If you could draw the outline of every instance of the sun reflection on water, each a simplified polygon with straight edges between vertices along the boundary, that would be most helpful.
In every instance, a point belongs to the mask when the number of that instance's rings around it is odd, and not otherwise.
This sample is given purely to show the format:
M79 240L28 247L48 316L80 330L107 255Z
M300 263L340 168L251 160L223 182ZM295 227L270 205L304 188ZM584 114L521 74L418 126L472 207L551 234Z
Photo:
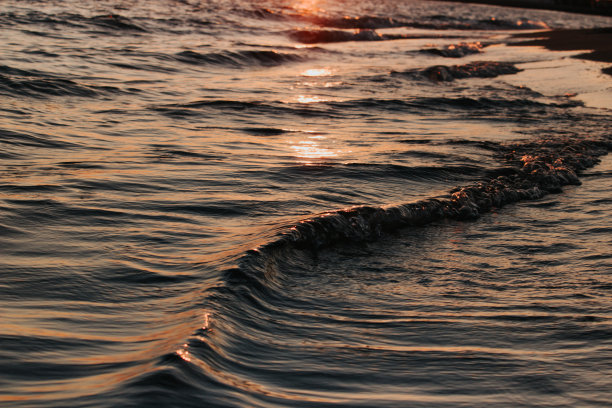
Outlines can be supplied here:
M327 102L331 100L319 96L311 95L298 95L296 99L298 103L307 103L305 104L312 103Z
M330 76L332 75L332 71L326 68L311 68L313 69L308 69L302 72L301 74L302 76L313 77Z
M298 11L301 15L313 14L322 10L319 6L320 0L297 0L293 6L294 9Z
M332 159L338 157L340 152L338 151L322 145L328 139L324 136L319 134L309 136L306 140L300 140L296 142L291 142L291 148L294 152L295 157L305 164L312 164L312 160L317 160Z

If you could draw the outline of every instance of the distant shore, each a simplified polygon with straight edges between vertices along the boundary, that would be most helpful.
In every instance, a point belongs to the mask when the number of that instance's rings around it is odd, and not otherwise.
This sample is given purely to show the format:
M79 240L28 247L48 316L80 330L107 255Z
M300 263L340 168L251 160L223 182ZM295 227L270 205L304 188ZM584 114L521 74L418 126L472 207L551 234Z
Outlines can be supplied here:
M466 3L474 3L524 8L543 9L562 11L586 14L594 14L599 15L612 16L612 0L437 0L440 1L448 1Z
M508 45L515 46L542 46L550 50L557 51L590 50L590 51L576 55L576 58L608 63L612 63L612 27L605 28L564 30L555 30L540 32L519 33L514 35L513 38L525 38L525 41L512 42ZM601 70L607 74L612 75L612 66Z

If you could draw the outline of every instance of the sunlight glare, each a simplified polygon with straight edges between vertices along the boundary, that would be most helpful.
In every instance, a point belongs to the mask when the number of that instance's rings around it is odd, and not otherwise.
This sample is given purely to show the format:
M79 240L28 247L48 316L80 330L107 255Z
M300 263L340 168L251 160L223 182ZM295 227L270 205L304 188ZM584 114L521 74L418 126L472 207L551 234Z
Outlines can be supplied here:
M326 139L323 135L314 135L313 136L309 136L307 140L301 140L297 143L293 143L290 147L294 150L296 158L305 159L323 159L334 158L338 156L337 152L328 148L321 146L320 142Z
M313 77L327 76L331 76L332 74L331 70L324 68L315 69L313 68L314 69L309 69L301 73L302 76Z
M311 103L326 102L330 100L318 96L306 95L298 95L297 98L297 102L307 104Z

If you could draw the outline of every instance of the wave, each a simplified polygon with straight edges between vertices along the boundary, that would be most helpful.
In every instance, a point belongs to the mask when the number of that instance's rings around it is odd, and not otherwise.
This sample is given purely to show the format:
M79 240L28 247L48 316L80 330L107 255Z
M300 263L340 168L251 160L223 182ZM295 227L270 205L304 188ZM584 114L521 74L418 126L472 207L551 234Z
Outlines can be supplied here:
M28 24L58 26L65 26L83 28L89 26L110 29L114 31L129 32L147 32L148 30L137 24L129 18L118 14L109 13L88 17L75 13L67 13L49 14L38 11L30 11L23 14L12 12L0 13L0 24L5 25Z
M215 113L219 111L231 111L236 114L253 115L263 114L272 115L294 115L300 117L316 117L339 118L346 116L343 112L330 110L321 104L311 104L308 106L278 102L273 102L267 103L259 101L214 100L205 100L182 104L170 104L153 106L149 108L170 117L179 118L186 118L204 116Z
M478 98L464 97L419 97L403 99L367 98L342 101L329 101L312 104L286 103L278 101L274 102L223 100L205 100L182 104L172 104L151 106L150 109L170 117L188 119L194 117L208 116L219 111L230 111L235 114L250 115L264 114L277 116L281 115L285 116L338 118L355 117L369 117L376 116L382 113L415 113L423 115L442 112L466 111L471 114L512 113L520 114L523 119L527 119L535 114L540 115L558 110L580 106L580 102L568 100L561 103L546 103L518 96L516 99L483 96ZM416 72L419 78L423 78L422 72ZM271 130L272 134L278 134L278 130ZM410 75L416 75L413 71Z
M544 21L519 18L515 20L510 20L493 17L482 19L474 19L436 15L432 16L423 16L417 20L403 16L390 17L386 16L374 16L370 15L329 17L317 15L289 15L288 17L326 28L351 29L380 29L406 27L411 28L421 28L441 30L457 29L462 30L521 30L548 29L549 27ZM268 13L260 15L263 18L278 18L278 14Z
M488 46L480 42L475 42L473 43L466 43L454 44L441 48L434 48L424 49L420 52L427 53L437 55L444 57L451 58L460 58L468 55L481 53L481 49Z
M28 134L15 132L13 131L0 128L0 143L8 145L24 146L42 148L50 148L67 149L72 147L76 147L76 145L66 142L53 140L48 137L41 135Z
M244 16L252 18L268 20L285 20L291 18L296 18L297 15L287 13L273 10L269 8L259 8L251 9L237 8L233 8L231 11L234 13Z
M220 65L228 67L239 67L262 66L266 67L281 65L285 63L306 61L306 57L291 53L284 53L268 50L248 50L232 52L228 51L220 53L211 53L203 54L193 51L188 50L178 53L173 57L178 61L195 65Z
M322 27L350 29L368 29L389 28L410 26L410 22L396 19L390 17L368 16L367 15L354 17L345 16L337 18L332 18L317 16L312 16L304 18L307 21Z
M506 62L482 61L478 61L462 65L445 66L441 65L434 66L423 69L410 70L402 72L393 72L392 74L399 74L411 76L421 76L429 79L433 81L438 81L449 82L457 79L472 78L476 77L483 78L491 78L503 75L515 74L522 71L513 64Z
M293 40L305 44L330 43L356 41L386 41L408 39L446 38L456 38L456 36L429 34L379 34L375 31L371 29L360 29L356 32L338 30L293 30L288 32L288 36Z
M361 30L357 33L338 30L295 30L288 33L289 37L295 41L306 44L343 42L354 41L382 41L384 38L372 30Z
M0 65L0 94L15 96L45 97L46 96L70 96L93 97L100 95L102 93L117 93L122 92L119 88L108 86L96 86L80 84L74 80L34 70L24 70L10 67L4 65Z
M85 19L85 21L97 26L114 30L123 31L127 31L146 32L146 29L136 24L128 18L117 14L104 14Z
M543 21L537 20L533 20L526 18L520 18L516 20L509 20L493 17L486 19L465 19L441 15L437 16L432 16L424 21L416 21L411 23L410 26L416 28L444 30L526 30L547 29L551 28Z
M426 199L410 203L380 207L374 206L361 206L325 213L299 222L284 229L276 238L254 250L250 250L240 259L238 267L228 269L225 273L225 279L230 286L240 284L266 286L270 271L265 265L286 249L302 249L315 250L345 242L365 242L375 240L384 234L402 228L425 225L442 219L461 220L473 220L490 211L518 201L539 199L548 194L562 192L563 186L581 184L579 178L580 172L597 164L600 156L607 154L612 148L612 137L597 140L586 138L563 137L559 138L543 138L535 141L496 146L494 154L509 165L488 180L453 189L446 195ZM492 149L491 142L486 147Z

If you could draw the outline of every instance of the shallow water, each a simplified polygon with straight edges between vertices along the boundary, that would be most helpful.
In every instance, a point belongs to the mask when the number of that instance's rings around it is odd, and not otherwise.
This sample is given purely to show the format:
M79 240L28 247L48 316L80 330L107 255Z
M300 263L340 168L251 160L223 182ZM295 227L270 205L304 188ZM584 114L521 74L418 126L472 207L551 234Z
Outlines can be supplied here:
M566 58L570 54L504 44L518 29L609 27L611 18L450 3L406 2L241 1L203 2L156 0L145 2L115 1L3 2L0 8L0 50L0 176L0 401L9 406L514 406L606 406L611 397L610 232L610 158L610 81L595 63Z

